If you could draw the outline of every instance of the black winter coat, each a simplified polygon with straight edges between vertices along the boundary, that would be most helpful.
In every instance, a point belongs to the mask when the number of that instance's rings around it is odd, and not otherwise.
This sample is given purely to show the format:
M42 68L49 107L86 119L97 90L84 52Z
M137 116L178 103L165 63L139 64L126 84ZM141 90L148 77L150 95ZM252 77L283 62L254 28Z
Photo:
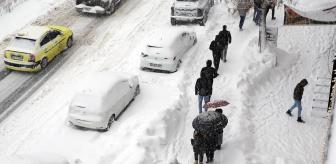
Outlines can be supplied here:
M205 77L200 77L202 78L197 79L195 86L195 94L197 95L204 96L208 96L212 95L212 83L209 79Z
M216 76L216 69L212 67L203 67L201 70L201 74L203 72L205 74L206 78L210 79L212 82L213 78L217 77Z
M294 90L294 94L293 95L294 100L298 100L301 101L304 90L304 88L305 84L301 82L297 84Z
M231 35L231 33L229 31L225 30L226 31L223 30L219 32L220 39L222 43L222 45L229 45L227 44L231 43L231 38L232 40Z
M218 53L220 55L224 48L224 47L220 41L212 41L209 48L213 53L213 54L217 55Z
M207 149L208 146L207 141L207 140L203 134L199 134L201 135L194 136L194 139L191 139L191 143L193 147L193 151L196 153L205 153Z

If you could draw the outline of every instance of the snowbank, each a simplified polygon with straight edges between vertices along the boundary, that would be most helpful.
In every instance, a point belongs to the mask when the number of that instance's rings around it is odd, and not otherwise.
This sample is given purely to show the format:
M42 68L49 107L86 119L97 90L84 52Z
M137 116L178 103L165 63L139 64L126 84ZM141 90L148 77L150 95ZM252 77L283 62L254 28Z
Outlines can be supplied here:
M68 0L42 0L44 1L36 0L25 0L27 1L23 1L13 8L11 12L7 13L2 13L4 14L0 16L0 25L1 23L0 32L0 40L2 40L7 36L22 28L24 26L31 23L34 20L39 17L39 16L48 14L48 12L52 10L59 5L63 3Z
M329 143L328 155L327 160L325 163L328 164L335 164L336 162L336 155L335 157L336 151L336 117L334 113L333 115L333 124L331 128L331 134L330 138L331 136Z

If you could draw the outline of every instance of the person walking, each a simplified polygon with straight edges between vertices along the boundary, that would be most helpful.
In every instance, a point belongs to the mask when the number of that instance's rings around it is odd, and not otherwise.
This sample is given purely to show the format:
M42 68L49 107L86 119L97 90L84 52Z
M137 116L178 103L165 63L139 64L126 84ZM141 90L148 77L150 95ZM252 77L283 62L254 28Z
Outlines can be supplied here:
M246 15L250 8L251 8L252 4L250 1L251 0L239 0L238 2L237 9L239 13L240 17L239 28L241 32L243 29L244 22L246 17Z
M216 149L216 143L217 137L215 133L209 133L208 135L207 133L206 144L207 142L206 150L206 154L205 152L207 159L206 163L208 163L213 162L214 158L214 153Z
M304 123L306 122L304 121L303 121L301 116L302 110L301 102L303 93L304 92L304 88L308 83L309 82L305 79L302 79L296 86L294 90L293 99L294 97L294 103L292 107L288 110L287 110L286 114L289 114L287 115L292 116L292 111L296 106L298 109L298 115L297 122Z
M195 161L194 164L203 164L203 157L206 151L206 136L203 134L195 130L193 135L193 139L191 139L191 143L193 148L194 153L194 157Z
M205 103L206 103L210 101L210 97L212 93L212 85L211 81L206 78L206 76L204 72L201 72L200 74L200 78L197 79L195 86L195 95L198 95L198 101L199 109L199 113L202 113L202 106L203 99ZM205 111L207 111L207 108L205 108Z
M277 0L265 0L267 1L266 4L267 2L265 13L267 18L267 15L270 9L272 9L272 18L270 19L275 20L276 19L275 14L275 7L277 3Z
M223 25L223 30L219 32L220 40L222 41L223 49L221 56L221 58L223 62L227 62L226 57L227 56L228 44L231 44L231 35L230 31L227 31L227 26L225 25Z
M219 150L221 149L221 145L223 140L223 130L226 126L228 124L228 120L226 116L223 114L223 110L220 108L218 108L214 111L217 112L219 115L220 113L221 123L221 124L218 130L216 131L218 132L217 136L216 149Z
M214 65L215 67L216 73L218 76L218 72L220 60L221 55L223 50L223 46L220 40L220 36L218 35L217 34L215 40L212 41L209 48L212 52Z
M256 25L260 25L261 18L262 8L261 10L262 6L262 1L260 0L254 0L254 14L253 21L254 21Z
M211 99L213 84L213 79L217 77L218 73L217 75L215 68L212 67L212 62L211 60L207 60L206 65L206 67L203 67L201 70L201 74L202 72L206 75L205 76L208 80L210 84L209 83L210 89L210 93L209 102Z

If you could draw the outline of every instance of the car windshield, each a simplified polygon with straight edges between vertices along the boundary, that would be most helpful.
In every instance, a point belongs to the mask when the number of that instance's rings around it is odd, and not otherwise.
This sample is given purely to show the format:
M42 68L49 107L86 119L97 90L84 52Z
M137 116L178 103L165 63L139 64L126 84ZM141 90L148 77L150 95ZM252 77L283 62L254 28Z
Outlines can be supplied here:
M15 37L11 43L11 47L22 50L33 51L35 47L35 44L36 40L23 38L17 37Z

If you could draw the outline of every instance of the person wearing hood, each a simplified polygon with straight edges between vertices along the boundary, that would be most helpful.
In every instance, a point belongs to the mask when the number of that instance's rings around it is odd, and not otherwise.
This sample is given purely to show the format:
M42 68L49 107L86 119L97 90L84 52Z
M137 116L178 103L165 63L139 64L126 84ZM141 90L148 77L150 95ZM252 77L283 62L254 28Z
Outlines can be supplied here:
M195 86L195 95L198 95L199 111L199 113L202 113L202 106L203 99L205 103L206 103L210 101L210 97L212 93L212 85L211 81L207 78L204 72L201 72L201 77L197 79ZM205 111L207 111L207 108L205 108Z
M218 135L217 133L216 137L217 135L216 145L216 149L219 150L221 149L221 145L223 140L223 129L227 126L228 122L228 121L227 117L223 114L223 110L220 108L218 108L214 111L216 112L220 115L221 121L220 126L217 130Z
M296 86L294 90L293 99L294 97L294 103L292 107L288 110L287 110L286 114L289 114L287 115L292 116L292 113L291 113L293 109L297 107L298 109L298 115L297 122L304 123L305 123L302 119L301 115L302 111L301 100L302 100L302 96L304 91L304 87L308 84L308 81L306 79L302 79Z
M215 40L212 41L209 48L212 52L214 65L216 70L216 74L218 75L218 71L217 73L219 66L220 60L224 47L224 46L221 41L219 35L216 35L216 36Z

